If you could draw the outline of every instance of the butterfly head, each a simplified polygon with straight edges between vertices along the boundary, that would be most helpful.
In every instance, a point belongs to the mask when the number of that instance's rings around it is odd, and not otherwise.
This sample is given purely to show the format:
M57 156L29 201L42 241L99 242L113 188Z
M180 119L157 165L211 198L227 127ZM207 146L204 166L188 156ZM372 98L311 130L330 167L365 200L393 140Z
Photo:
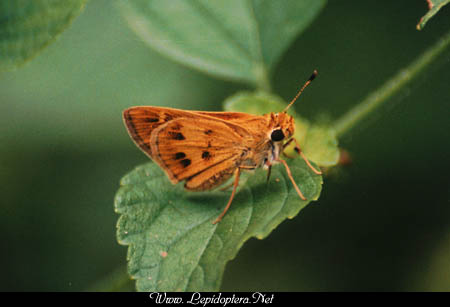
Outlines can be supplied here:
M273 143L281 142L291 138L294 133L295 128L294 121L293 117L287 114L287 111L293 104L301 94L306 87L314 80L318 73L315 69L312 74L294 98L286 107L281 113L273 113L269 114L270 118L269 119L271 126L269 137Z
M270 113L270 121L269 138L273 143L282 142L286 140L291 138L294 133L295 129L294 118L283 111L282 113Z

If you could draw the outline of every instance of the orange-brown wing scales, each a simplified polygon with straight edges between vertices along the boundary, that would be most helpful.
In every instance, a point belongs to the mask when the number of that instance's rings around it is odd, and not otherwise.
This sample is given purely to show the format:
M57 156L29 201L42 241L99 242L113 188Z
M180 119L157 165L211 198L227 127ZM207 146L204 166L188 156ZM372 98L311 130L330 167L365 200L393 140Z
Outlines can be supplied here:
M196 175L187 179L185 186L186 189L196 191L200 191L212 189L220 185L230 178L233 174L237 166L236 165L235 160L229 159L211 167Z
M267 133L268 129L270 123L268 122L266 117L244 113L238 112L214 112L198 111L195 113L207 116L217 118L225 121L231 124L246 128L247 132L252 135L256 139L264 137Z
M150 141L150 137L153 131L162 125L167 123L172 120L182 118L192 120L208 117L216 119L222 122L226 121L228 127L233 129L242 136L246 134L255 137L259 137L262 132L266 130L267 123L264 117L237 112L217 112L187 111L170 108L146 106L140 106L127 109L123 112L123 118L128 131L133 140L149 157L153 158L153 154L151 150Z
M186 182L186 188L191 189L200 189L201 181L212 181L208 184L205 184L202 189L214 186L212 177L211 172L220 173L223 169L235 168L243 151L243 136L234 130L234 128L220 121L204 118L193 118L189 119L184 118L173 120L159 127L152 133L151 148L153 158L166 172L173 183L196 176L192 184Z
M151 133L160 126L175 118L184 115L175 113L171 110L157 107L133 107L125 110L123 113L123 118L128 131L133 140L148 156L152 157L150 142ZM177 113L183 113L182 111Z

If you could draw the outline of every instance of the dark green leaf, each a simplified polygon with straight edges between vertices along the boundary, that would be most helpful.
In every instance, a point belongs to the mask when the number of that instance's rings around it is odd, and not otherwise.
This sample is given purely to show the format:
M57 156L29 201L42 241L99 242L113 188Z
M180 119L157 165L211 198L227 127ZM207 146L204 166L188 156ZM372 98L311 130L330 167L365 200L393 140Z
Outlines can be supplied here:
M450 2L450 0L427 0L429 11L424 15L416 26L417 30L419 30L423 29L426 23L444 6Z
M150 46L177 61L208 73L224 77L248 81L255 84L263 85L268 82L268 72L298 34L310 24L325 4L325 0L285 0L281 1L263 0L199 0L195 1L177 0L168 1L164 0L136 0L132 1L122 1L120 8L129 24L140 37Z
M62 31L68 27L73 19L78 15L87 0L3 0L0 3L0 70L4 70L14 68L35 56L45 47L53 41Z
M172 185L157 164L151 163L138 167L123 178L115 200L116 212L121 214L117 227L118 242L128 246L129 273L137 282L137 289L141 291L215 291L219 289L226 263L234 258L245 241L252 237L264 238L286 218L292 218L311 201L318 199L321 189L322 177L314 174L302 159L294 159L288 162L294 178L308 200L303 202L297 194L282 165L274 165L270 182L266 183L266 171L259 170L244 177L231 207L221 222L215 225L211 224L222 211L230 195L230 191L216 191L197 193L185 191L182 185Z

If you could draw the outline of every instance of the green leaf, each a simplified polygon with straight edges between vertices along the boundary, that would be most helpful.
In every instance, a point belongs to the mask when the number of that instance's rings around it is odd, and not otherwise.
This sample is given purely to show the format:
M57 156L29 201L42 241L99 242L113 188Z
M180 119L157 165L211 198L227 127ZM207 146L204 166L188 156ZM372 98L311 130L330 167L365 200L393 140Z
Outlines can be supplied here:
M268 88L268 72L299 33L307 27L317 15L325 4L325 0L285 0L281 1L263 0L198 0L194 1L178 0L169 1L165 0L136 0L121 2L120 8L132 29L149 45L168 57L192 67L214 75L250 82Z
M416 27L418 31L419 30L422 30L427 22L444 6L450 2L450 0L427 0L429 10L420 20Z
M85 4L86 0L2 0L0 3L0 70L5 70L15 68L35 56L45 47L56 39L57 35L69 26L71 22L81 11Z
M308 159L323 167L331 167L338 163L340 153L335 133L333 129L323 124L313 124L301 117L291 108L287 112L294 117L296 129L294 135ZM272 112L280 112L288 105L280 97L262 92L242 92L228 98L224 103L224 110L231 111L243 112L251 114L260 115ZM285 152L289 154L294 154L292 148Z
M313 161L320 166L325 167L330 167L334 166L339 162L340 152L337 139L336 134L333 129L328 126L318 124L314 124L309 127L304 138L300 143L302 149L309 160Z
M141 291L218 291L226 263L235 257L245 241L252 237L264 238L286 218L292 218L311 201L318 199L321 189L322 177L313 173L302 159L292 159L288 164L297 183L308 200L301 201L281 164L273 166L271 180L266 184L267 173L261 169L252 174L246 175L241 182L235 198L228 212L220 223L213 226L212 222L221 213L230 196L230 191L186 192L181 184L173 186L163 172L155 163L149 163L138 167L121 180L121 186L115 198L115 210L121 215L117 225L117 235L119 243L129 246L128 253L128 269L131 276L137 280L137 289Z

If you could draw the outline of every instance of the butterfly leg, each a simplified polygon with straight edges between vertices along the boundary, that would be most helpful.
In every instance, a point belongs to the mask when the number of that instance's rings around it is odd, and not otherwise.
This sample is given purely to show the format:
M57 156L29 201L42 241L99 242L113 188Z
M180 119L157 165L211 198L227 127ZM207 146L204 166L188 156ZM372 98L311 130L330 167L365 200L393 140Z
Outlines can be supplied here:
M307 158L303 153L296 139L292 138L292 139L288 141L294 140L295 144L294 150L301 156L308 166L315 174L320 175L323 173L319 170L316 170L311 164ZM287 144L290 142L286 143Z
M294 158L294 157L285 153L284 150L286 147L290 145L290 143L295 139L293 138L289 139L284 145L283 143L283 149L282 154L286 157L291 159Z
M266 183L268 183L270 179L272 165L269 165L268 168L268 173Z
M224 216L228 210L231 204L233 199L239 183L240 173L240 168L237 168L235 172L235 176L233 188L231 196L225 208L221 214L216 219L212 224L215 224L221 221L221 220Z
M292 183L298 194L302 200L306 200L306 198L301 191L294 180L290 170L285 160L278 159L277 162L280 162L285 166L288 176Z
M291 142L295 140L296 139L292 138L290 139L284 144L283 145L283 150L288 146L289 146Z

